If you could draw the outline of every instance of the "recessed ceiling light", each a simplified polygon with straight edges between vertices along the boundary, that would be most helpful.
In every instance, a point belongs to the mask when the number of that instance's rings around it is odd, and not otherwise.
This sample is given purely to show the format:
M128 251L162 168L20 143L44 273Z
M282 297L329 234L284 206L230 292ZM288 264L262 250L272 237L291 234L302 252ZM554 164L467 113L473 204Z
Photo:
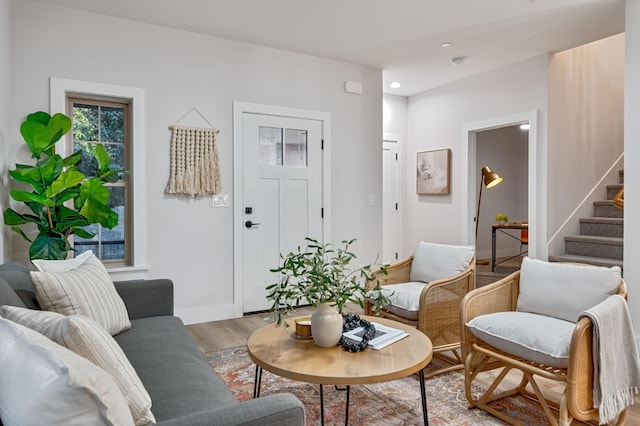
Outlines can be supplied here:
M389 86L394 89L397 89L402 87L402 84L400 82L394 81Z
M451 59L451 63L455 65L460 65L464 63L464 57L455 57Z
M439 45L443 48L447 48L451 46L453 44L449 42L444 42Z
M520 127L521 130L529 130L530 128L530 124L528 123L524 123L526 124L521 124Z

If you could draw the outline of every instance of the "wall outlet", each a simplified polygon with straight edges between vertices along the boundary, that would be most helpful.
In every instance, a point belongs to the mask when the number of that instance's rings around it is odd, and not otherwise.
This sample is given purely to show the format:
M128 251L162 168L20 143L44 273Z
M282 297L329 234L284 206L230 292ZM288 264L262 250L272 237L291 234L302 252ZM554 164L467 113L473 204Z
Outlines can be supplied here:
M229 194L216 194L212 196L212 206L215 207L228 207L230 202L230 198Z

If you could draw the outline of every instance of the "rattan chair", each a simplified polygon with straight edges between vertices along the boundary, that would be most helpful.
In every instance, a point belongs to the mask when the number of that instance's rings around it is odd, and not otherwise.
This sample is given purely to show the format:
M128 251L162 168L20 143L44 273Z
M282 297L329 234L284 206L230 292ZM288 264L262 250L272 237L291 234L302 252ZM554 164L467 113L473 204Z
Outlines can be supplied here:
M379 312L380 316L414 326L429 337L433 345L433 356L446 362L446 367L425 374L425 378L446 372L464 368L460 348L460 339L459 308L462 298L474 288L475 256L471 257L463 271L451 276L431 281L419 292L419 310L416 318L409 318L398 313L391 312L389 307L384 308ZM388 267L386 275L378 271L374 273L381 285L391 290L397 285L410 282L412 267L415 256L411 257ZM376 315L371 304L365 303L365 311L366 315ZM367 284L371 288L375 285L375 280Z
M570 337L567 368L554 367L519 357L500 350L474 335L466 324L473 319L482 315L516 310L520 293L521 271L517 271L501 280L475 290L466 295L461 303L460 314L462 349L465 365L465 389L466 397L470 404L490 413L504 421L513 425L519 425L523 423L495 409L490 403L505 397L519 394L539 404L548 418L550 425L569 425L575 419L581 421L590 421L598 418L598 410L593 407L593 359L592 354L593 324L586 316L576 322ZM564 387L560 402L553 401L541 391L538 377L558 382ZM473 384L483 373L492 370L496 370L483 377L485 381L490 377L494 380L479 397L473 394ZM511 370L518 370L523 374L520 382L514 387L507 388L506 382L495 392ZM626 297L626 285L620 277L617 293ZM626 414L626 410L619 415L616 424L623 424ZM548 294L548 304L554 304L554 294Z

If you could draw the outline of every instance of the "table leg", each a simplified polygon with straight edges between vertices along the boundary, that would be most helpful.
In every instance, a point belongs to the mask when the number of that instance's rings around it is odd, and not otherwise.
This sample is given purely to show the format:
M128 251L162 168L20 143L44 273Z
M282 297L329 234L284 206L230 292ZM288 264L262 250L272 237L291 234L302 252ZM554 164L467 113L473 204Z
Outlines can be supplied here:
M496 228L492 227L492 256L491 267L492 267L491 271L495 273L496 261Z
M424 380L424 372L422 368L419 372L419 376L421 395L421 400L422 404L423 414L424 426L428 426L428 414L427 409L426 392Z
M262 376L263 369L257 365L256 366L255 376L254 383L254 387L253 398L258 398L260 395L261 380Z
M349 415L350 395L350 385L347 385L346 389L347 393L346 398L345 420L345 426L348 426Z
M321 426L324 426L324 405L323 390L323 386L324 385L320 384L320 412L321 422Z

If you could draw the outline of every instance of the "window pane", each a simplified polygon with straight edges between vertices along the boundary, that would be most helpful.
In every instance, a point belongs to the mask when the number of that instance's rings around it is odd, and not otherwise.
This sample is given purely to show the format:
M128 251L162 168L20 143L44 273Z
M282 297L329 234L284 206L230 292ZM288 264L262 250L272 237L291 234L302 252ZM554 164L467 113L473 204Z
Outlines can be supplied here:
M110 168L114 170L125 170L125 148L124 144L105 144L108 153L111 160ZM119 173L119 178L122 179L124 178L124 172Z
M303 130L289 129L285 129L285 165L290 166L307 167L307 131Z
M125 255L124 237L125 233L125 228L123 222L112 229L102 228L102 259L124 259Z
M283 136L281 128L260 127L259 132L259 165L267 165L278 166L282 165L282 156Z
M75 142L73 148L74 152L78 150L82 150L82 156L80 161L77 166L80 172L82 172L88 178L97 176L98 170L98 165L97 161L91 152L94 145L86 142L82 143Z
M98 106L78 104L74 104L73 115L73 134L74 140L83 141L98 141Z
M100 113L101 125L101 141L106 142L115 142L124 143L124 108L105 107L101 107Z

